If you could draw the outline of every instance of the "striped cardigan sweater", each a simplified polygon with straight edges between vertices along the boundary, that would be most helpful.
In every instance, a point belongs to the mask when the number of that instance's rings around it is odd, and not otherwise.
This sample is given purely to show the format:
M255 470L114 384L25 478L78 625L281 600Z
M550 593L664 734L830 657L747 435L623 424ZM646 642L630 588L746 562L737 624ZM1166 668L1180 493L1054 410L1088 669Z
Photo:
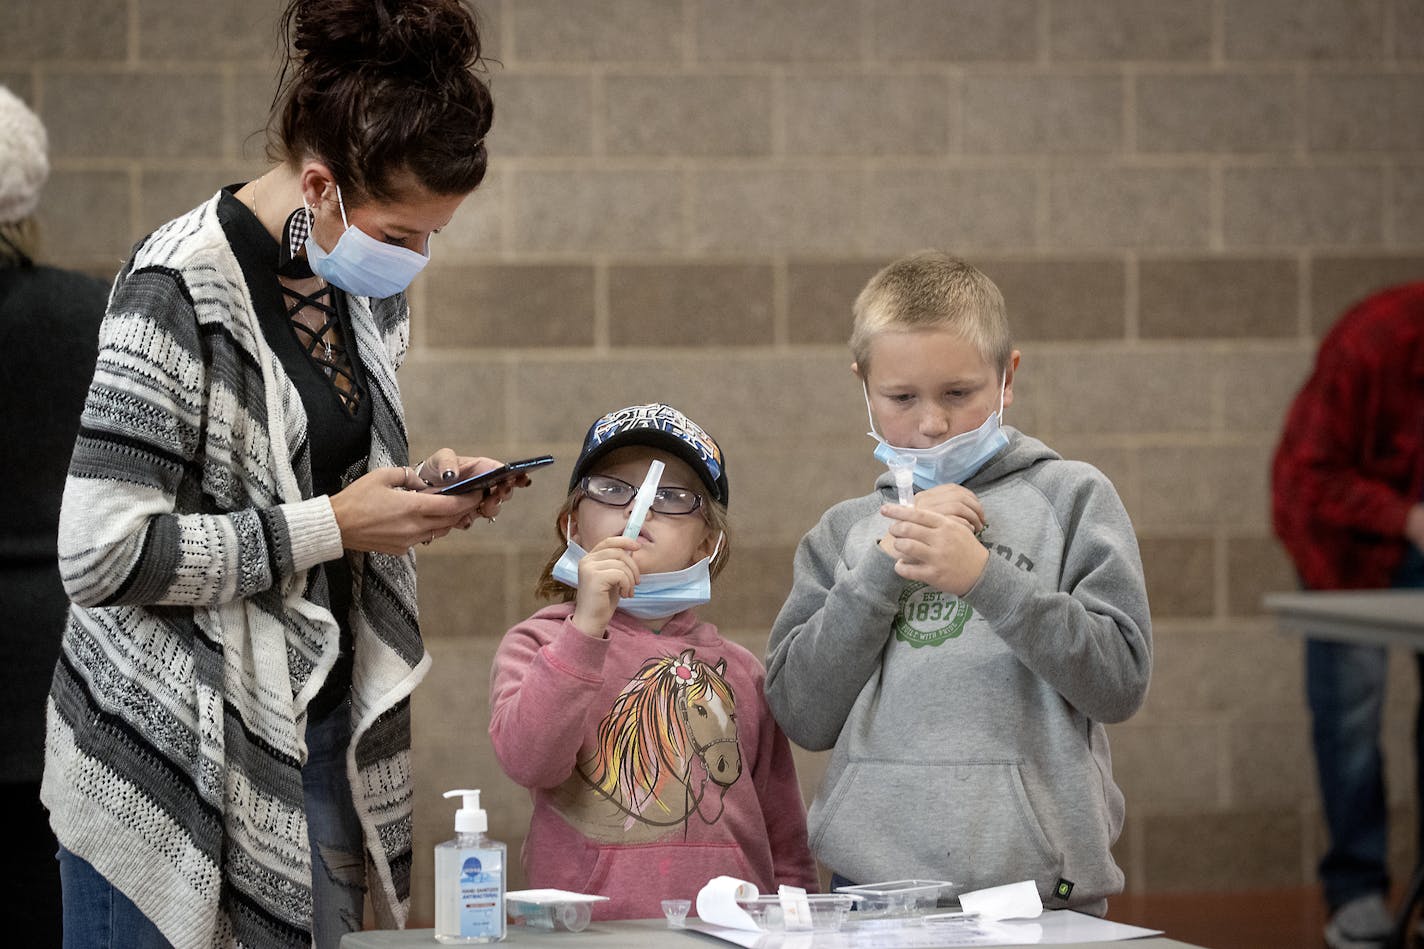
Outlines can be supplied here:
M100 335L99 356L64 492L58 561L72 603L47 708L46 764L41 796L60 844L87 861L137 904L175 946L310 946L312 868L301 781L306 707L337 657L340 636L317 565L343 555L340 533L327 496L312 497L306 417L298 395L263 336L244 277L217 217L218 196L142 240L114 283ZM412 825L409 695L430 665L417 628L414 557L349 553L354 581L353 739L346 766L365 837L372 902L382 927L404 925L408 907ZM352 331L374 409L366 469L407 463L407 438L394 374L408 347L409 315L403 295L381 302L349 297Z

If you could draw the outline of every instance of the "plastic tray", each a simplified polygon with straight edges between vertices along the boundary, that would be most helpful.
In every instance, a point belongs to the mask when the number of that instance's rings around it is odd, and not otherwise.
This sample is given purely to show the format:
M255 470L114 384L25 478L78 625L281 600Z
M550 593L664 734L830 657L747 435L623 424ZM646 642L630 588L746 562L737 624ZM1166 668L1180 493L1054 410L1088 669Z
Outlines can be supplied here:
M851 896L855 901L857 915L876 916L899 916L923 913L934 909L943 891L954 885L947 881L908 879L878 883L842 886L836 888L835 893Z
M812 931L839 931L845 923L854 900L849 895L833 894L809 894L804 897L810 906ZM737 904L763 929L773 932L785 932L780 897L776 894L765 894L752 899L737 899Z

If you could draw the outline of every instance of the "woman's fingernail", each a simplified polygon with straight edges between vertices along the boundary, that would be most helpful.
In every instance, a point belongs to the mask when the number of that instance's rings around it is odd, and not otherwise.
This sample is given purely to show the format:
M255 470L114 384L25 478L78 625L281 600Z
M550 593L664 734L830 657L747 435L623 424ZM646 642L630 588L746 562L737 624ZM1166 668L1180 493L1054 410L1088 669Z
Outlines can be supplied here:
M442 473L442 478L446 481L450 481L454 479L456 475L455 470L447 470Z

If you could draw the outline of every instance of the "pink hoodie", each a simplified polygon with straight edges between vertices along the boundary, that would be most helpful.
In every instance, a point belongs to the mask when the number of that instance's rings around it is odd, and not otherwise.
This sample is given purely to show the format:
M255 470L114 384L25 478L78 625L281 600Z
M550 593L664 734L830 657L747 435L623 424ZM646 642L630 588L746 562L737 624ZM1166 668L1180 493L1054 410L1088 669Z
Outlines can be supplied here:
M788 741L774 721L763 697L764 670L757 658L687 610L669 620L659 635L622 610L615 613L604 639L592 639L568 623L573 603L546 607L505 634L492 668L490 736L501 766L513 780L530 789L535 808L522 856L529 886L561 888L611 897L595 906L595 919L660 917L662 898L693 898L709 878L726 873L772 893L781 882L816 890L817 875L806 837L805 813Z

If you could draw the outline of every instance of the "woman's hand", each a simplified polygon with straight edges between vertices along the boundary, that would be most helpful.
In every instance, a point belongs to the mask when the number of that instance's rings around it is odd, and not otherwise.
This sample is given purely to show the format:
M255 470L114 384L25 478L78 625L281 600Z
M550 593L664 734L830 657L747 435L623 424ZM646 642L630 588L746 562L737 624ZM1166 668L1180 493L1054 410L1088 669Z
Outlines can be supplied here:
M428 543L457 527L468 527L481 505L488 501L479 494L448 496L415 488L426 488L410 467L389 467L372 470L329 498L342 536L343 546L348 549L402 555L417 543Z
M411 468L412 476L405 486L412 490L432 490L502 466L502 462L489 458L474 456L458 456L450 448L441 448L425 460ZM465 521L455 526L468 530L476 515L494 521L503 503L517 487L528 486L531 482L527 474L520 473L515 477L491 487L482 494L473 495L481 501Z
M620 535L607 538L599 543L580 560L578 568L579 583L571 622L582 632L594 638L602 638L621 597L631 597L640 574L631 554L642 545L636 538L625 538Z

